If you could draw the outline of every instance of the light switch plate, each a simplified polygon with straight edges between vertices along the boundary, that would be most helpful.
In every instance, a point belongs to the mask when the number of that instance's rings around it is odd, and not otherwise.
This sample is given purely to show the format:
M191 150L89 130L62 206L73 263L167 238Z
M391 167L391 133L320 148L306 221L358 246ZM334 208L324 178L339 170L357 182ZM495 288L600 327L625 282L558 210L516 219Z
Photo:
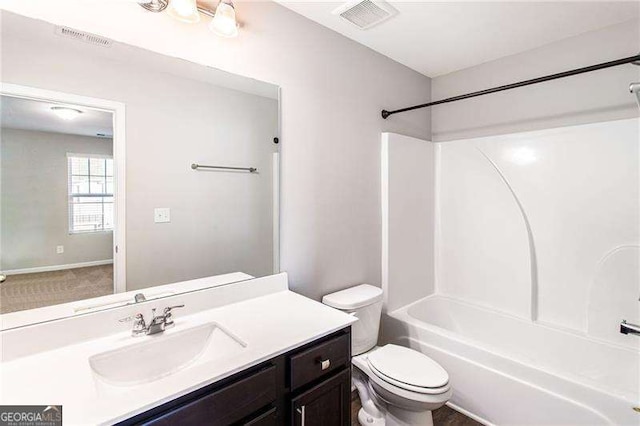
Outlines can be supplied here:
M170 221L170 208L155 208L154 211L154 222L157 223L169 223Z
M64 246L62 245L58 245L56 248L56 252L57 254L61 254L64 253Z

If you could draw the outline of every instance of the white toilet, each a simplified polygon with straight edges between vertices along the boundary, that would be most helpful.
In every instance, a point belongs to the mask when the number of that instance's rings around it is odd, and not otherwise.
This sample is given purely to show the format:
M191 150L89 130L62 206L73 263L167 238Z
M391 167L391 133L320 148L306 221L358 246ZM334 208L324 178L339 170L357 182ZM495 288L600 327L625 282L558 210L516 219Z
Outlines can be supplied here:
M359 394L363 406L357 415L360 425L383 426L409 425L424 426L433 425L431 411L440 407L448 401L452 393L447 372L436 362L420 352L408 348L390 344L383 346L376 346L380 322L382 303L382 289L369 285L363 284L324 296L322 300L324 304L356 316L360 320L352 325L352 348L353 382Z

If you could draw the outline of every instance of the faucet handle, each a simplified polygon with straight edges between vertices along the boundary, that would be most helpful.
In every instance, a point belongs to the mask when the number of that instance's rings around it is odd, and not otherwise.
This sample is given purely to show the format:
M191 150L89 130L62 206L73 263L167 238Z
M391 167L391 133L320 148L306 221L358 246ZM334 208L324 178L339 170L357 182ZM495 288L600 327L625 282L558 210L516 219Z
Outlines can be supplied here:
M132 336L136 337L137 336L144 334L146 334L147 330L146 324L142 313L139 313L135 315L134 320L135 320L132 331Z
M182 308L186 306L183 304L180 305L178 305L166 307L164 309L164 313L165 315L171 312L171 310L178 308Z
M182 308L186 305L183 304L181 305L177 305L173 306L165 307L163 312L165 328L167 328L171 327L175 325L174 321L172 317L172 310L178 308Z

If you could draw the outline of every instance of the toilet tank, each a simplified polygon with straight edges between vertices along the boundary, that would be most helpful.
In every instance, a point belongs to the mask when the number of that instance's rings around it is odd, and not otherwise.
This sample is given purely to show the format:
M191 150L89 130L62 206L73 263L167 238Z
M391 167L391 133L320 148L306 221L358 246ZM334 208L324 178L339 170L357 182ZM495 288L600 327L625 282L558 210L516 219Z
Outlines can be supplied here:
M366 352L375 346L377 342L381 315L383 293L380 288L366 284L363 284L323 296L322 302L327 305L345 312L356 316L360 320L352 325L352 356Z

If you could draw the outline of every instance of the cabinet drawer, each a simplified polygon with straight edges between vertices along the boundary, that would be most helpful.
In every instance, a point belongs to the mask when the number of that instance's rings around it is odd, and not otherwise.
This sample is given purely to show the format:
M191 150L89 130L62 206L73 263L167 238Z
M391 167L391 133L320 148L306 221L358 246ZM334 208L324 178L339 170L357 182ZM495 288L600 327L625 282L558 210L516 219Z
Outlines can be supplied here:
M248 377L241 379L222 388L188 403L180 406L145 422L142 424L155 426L166 425L226 425L236 422L275 401L276 397L276 367L272 365Z
M290 357L290 382L291 390L294 390L311 382L327 374L349 365L350 361L350 334L347 333L333 338L305 350Z
M277 412L275 407L264 413L259 415L252 419L246 422L242 422L243 426L277 426Z

